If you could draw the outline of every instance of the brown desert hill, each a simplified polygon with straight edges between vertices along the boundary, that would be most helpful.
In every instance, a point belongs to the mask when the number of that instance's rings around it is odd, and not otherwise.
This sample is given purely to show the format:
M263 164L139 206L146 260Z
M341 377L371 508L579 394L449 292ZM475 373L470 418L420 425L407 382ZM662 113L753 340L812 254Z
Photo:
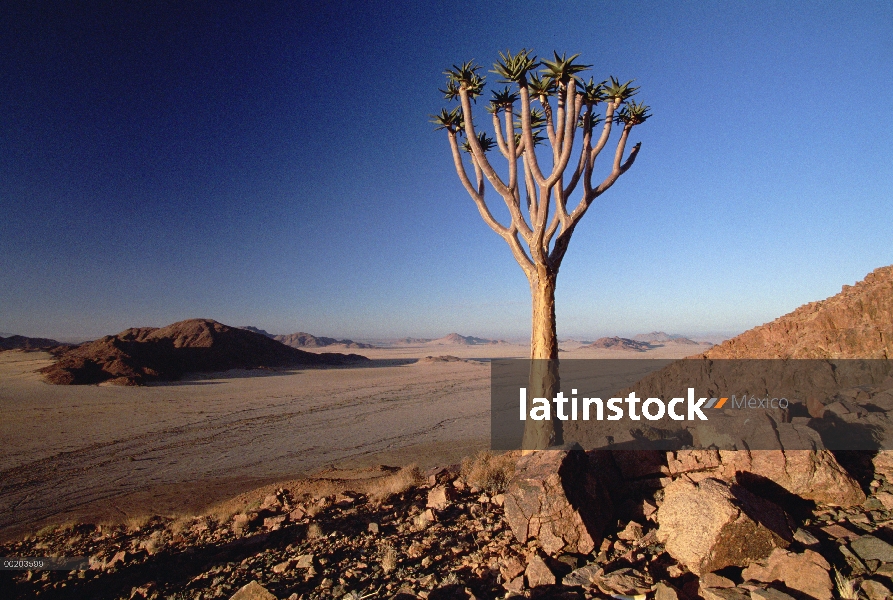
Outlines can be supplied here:
M479 338L471 336L463 336L457 333L451 333L441 338L429 341L428 344L433 345L482 345L505 344L506 342L502 340L492 340L483 338Z
M52 339L42 338L34 338L18 335L12 335L8 337L0 337L0 351L11 350L23 350L27 351L42 350L60 350L71 347L71 344L63 343Z
M632 339L636 341L651 343L686 345L697 345L699 343L682 335L676 334L669 334L662 332L653 332L646 334L641 334L635 335Z
M272 338L284 344L295 348L312 347L324 347L334 345L343 346L349 348L357 348L366 349L375 348L376 346L347 339L340 340L333 338L318 336L303 332L298 332L285 335L274 335Z
M840 293L827 299L806 304L771 322L751 329L704 352L673 363L637 382L633 388L644 397L673 397L684 393L688 387L719 395L746 391L760 398L768 394L795 399L813 398L812 412L821 413L819 405L835 401L838 388L859 385L871 387L883 381L892 369L886 361L893 358L893 265L875 270L853 286L845 285ZM873 365L861 365L861 361L849 366L828 362L845 359L876 359Z
M844 285L840 293L827 299L809 303L769 323L756 327L709 350L700 356L710 359L763 359L786 358L809 359L844 359L851 358L874 359L893 359L893 265L874 270L854 286Z
M374 345L365 343L356 342L349 339L340 340L333 338L313 335L305 332L298 332L290 334L280 335L272 334L262 329L250 326L244 326L243 329L257 333L280 342L288 346L296 348L313 347L324 347L332 345L337 345L349 348L359 348L364 349L377 348Z
M132 328L113 336L107 336L64 352L56 363L41 370L48 382L56 384L94 384L108 381L124 385L135 385L152 381L175 380L188 373L308 365L341 365L369 360L355 354L311 353L292 348L261 334L225 325L209 319L192 319L172 324L162 328Z
M601 349L620 350L644 352L652 348L648 343L625 338L618 337L614 337L603 337L596 340L590 344L579 348L580 350L595 349Z

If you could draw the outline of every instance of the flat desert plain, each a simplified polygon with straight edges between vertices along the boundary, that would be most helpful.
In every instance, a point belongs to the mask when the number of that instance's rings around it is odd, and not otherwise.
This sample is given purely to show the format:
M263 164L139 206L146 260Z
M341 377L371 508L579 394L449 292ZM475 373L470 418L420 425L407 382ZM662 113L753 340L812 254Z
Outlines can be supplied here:
M346 351L364 354L373 360L362 367L243 371L196 375L180 381L139 387L49 385L35 371L54 360L44 352L0 351L0 538L14 537L46 525L75 521L96 522L120 521L155 514L170 516L199 513L212 505L245 492L304 477L322 477L336 469L357 471L380 464L429 466L450 464L489 446L489 358L526 358L528 346L502 343L489 345L409 345ZM679 358L704 351L708 346L667 346L646 352L572 349L561 353L562 358ZM459 361L424 361L424 357L446 355L464 359Z

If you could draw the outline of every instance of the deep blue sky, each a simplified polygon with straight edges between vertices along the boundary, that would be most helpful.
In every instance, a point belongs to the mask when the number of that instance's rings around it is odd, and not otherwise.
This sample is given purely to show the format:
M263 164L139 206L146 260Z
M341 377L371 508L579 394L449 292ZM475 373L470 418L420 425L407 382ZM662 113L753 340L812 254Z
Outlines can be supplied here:
M893 5L889 2L654 2L560 2L543 14L541 2L350 2L246 3L240 7L217 2L78 3L21 1L5 2L0 13L0 332L79 338L199 316L285 333L298 330L349 337L463 334L509 337L529 334L529 293L526 281L502 241L485 226L454 173L444 132L434 132L428 116L442 108L443 69L474 57L488 69L500 50L531 47L539 54L580 52L595 78L635 79L655 116L632 134L644 146L635 165L588 213L577 231L559 277L558 322L560 337L635 333L657 329L694 334L741 331L839 291L877 267L893 263L893 159Z

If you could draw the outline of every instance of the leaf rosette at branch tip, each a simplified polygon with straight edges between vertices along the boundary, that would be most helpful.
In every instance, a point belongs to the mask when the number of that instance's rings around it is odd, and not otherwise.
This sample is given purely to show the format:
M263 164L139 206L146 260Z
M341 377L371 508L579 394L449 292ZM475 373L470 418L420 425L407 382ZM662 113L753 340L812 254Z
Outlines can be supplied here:
M480 65L476 65L473 60L465 62L460 65L453 65L452 69L447 69L444 73L448 78L447 90L442 90L449 99L458 98L461 89L466 89L470 98L474 100L482 94L484 86L485 77L480 76L477 71L481 69ZM455 94L453 94L453 88L449 85L452 83L455 89Z
M555 80L548 76L540 77L532 74L528 81L528 87L530 94L536 98L553 96L558 90L558 86Z
M540 63L535 56L531 56L532 50L523 49L514 56L508 49L505 53L499 52L500 57L500 61L493 64L494 69L490 71L501 76L500 83L518 83L525 79L527 72L536 68Z
M501 90L495 90L491 91L493 97L486 110L491 113L498 113L506 109L519 100L519 95L506 86L506 87Z
M652 116L650 113L650 107L642 103L637 103L633 101L624 105L615 117L615 123L634 126L642 123Z
M605 87L608 81L603 81L598 84L594 83L594 79L590 77L588 83L582 83L578 92L582 97L583 102L589 105L595 105L606 100Z
M431 115L431 122L438 125L435 130L445 129L452 133L456 133L463 134L464 120L460 107L457 107L448 112L446 109L442 109L439 115Z
M565 52L559 57L558 53L553 51L554 57L554 61L542 60L541 65L545 68L539 69L543 74L554 81L563 86L567 85L572 78L576 80L581 85L582 81L575 75L593 66L573 63L580 55L576 54L567 59Z
M636 94L640 88L638 87L630 87L634 80L630 80L623 84L620 84L618 79L617 79L612 76L610 77L611 85L604 87L604 95L606 99L609 99L619 103L626 102L628 99Z
M483 152L487 152L496 147L496 142L484 132L480 132L476 136ZM470 142L467 139L461 146L464 151L472 155L472 150Z

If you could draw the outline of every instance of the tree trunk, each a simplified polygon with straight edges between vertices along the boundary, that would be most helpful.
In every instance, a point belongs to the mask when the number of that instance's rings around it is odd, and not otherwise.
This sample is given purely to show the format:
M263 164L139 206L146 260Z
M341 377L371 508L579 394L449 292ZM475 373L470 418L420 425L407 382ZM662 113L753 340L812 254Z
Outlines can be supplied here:
M537 274L530 282L532 301L532 320L531 359L558 360L558 347L556 331L555 296L555 290L557 274L544 267L537 266Z
M555 289L557 273L538 265L536 275L530 279L532 309L531 361L528 392L528 412L533 398L545 398L550 404L560 388L558 368L558 347L556 329L555 300ZM561 443L560 422L552 416L551 420L537 421L527 418L522 447L526 451L540 450Z

